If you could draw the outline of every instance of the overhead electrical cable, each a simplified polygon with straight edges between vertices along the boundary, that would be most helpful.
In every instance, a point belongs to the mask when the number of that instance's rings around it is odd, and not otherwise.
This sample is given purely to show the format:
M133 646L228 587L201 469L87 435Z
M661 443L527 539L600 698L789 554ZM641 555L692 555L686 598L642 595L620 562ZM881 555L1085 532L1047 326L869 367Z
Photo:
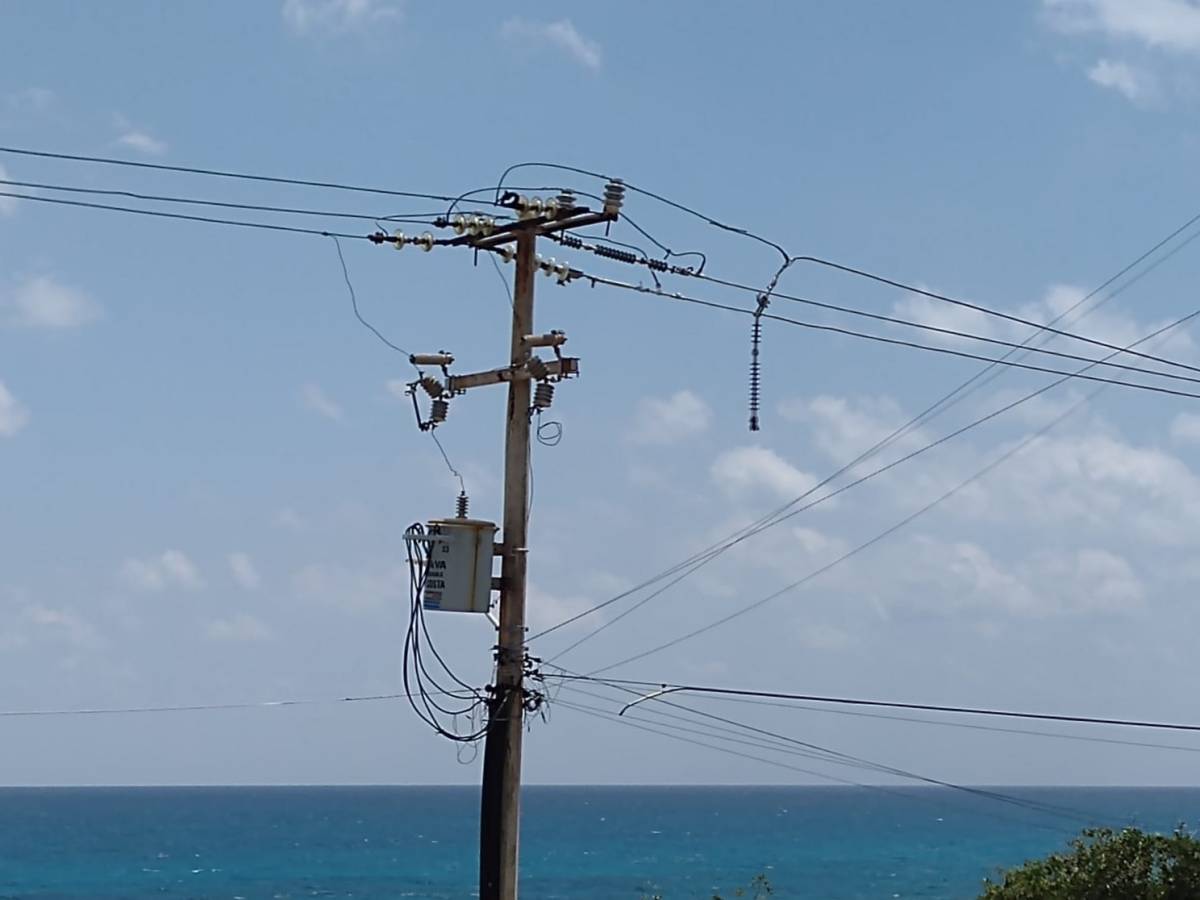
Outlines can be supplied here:
M832 480L832 476L802 494L799 498L727 539L711 546L663 576L655 577L655 582L671 578L665 584L550 657L550 661L555 661L619 622L688 577L695 571L741 543L802 513L834 498L954 439L1061 385L1070 376L1064 376L1006 404L888 463L862 475L798 507L797 501L807 498ZM611 598L533 636L540 637L581 618L633 593L634 588L615 598ZM1200 316L1199 310L1160 329L1143 339L1148 340ZM1086 403L1086 399L1071 408L1063 419ZM835 474L840 474L855 464L857 460Z
M774 759L711 743L668 730L666 724L655 727L640 720L630 720L605 710L594 709L585 705L560 700L559 705L584 715L647 733L659 735L682 743L707 749L743 759L759 762L777 768L794 771L826 781L860 788L874 792L895 795L907 801L915 799L920 802L940 803L938 798L924 793L909 793L882 785L865 782L859 782ZM1073 829L1053 827L1046 823L1015 819L986 810L975 810L979 814L1009 823L1016 822L1025 825L1064 834L1071 833Z
M154 163L116 158L60 153L13 147L0 146L0 153L38 158L126 167L258 182L330 189L379 195L450 202L456 198L447 195L406 191L333 182L273 176L225 170ZM488 202L493 206L499 204Z
M116 707L21 709L0 710L0 717L12 718L63 717L209 711L238 710L270 708L400 700L404 698L404 693L398 693L316 699L289 699L252 702Z
M661 696L651 695L648 699L655 703L687 712L704 719L735 727L756 735L781 741L793 746L821 754L823 759L857 768L866 768L878 772L946 788L966 794L1066 818L1089 820L1092 814L1059 805L1027 800L989 789L958 784L836 750L721 715L681 704ZM638 692L631 688L622 688L636 696Z
M964 351L858 331L837 326L806 321L764 312L761 317L808 329L840 334L845 336L946 355L981 361L990 364L1090 381L1200 400L1200 393L1192 392L1156 385L1086 374L1081 371L1070 372L1045 366L1018 362L1001 357L996 358ZM585 273L582 277L593 283L710 308L752 316L756 314L754 310L702 299L676 292L671 292ZM1088 369L1101 364L1126 350L1118 347L1113 354L1102 359L1088 359ZM1145 374L1156 375L1160 373L1146 371Z
M1200 753L1200 746L1189 746L1146 741L1139 741L1057 731L1053 732L960 721L949 718L935 719L908 715L867 712L861 709L850 709L721 695L707 695L708 700L770 707L794 711L950 728L1021 736L1025 736L1136 748L1192 753Z
M722 540L705 548L687 559L600 603L564 619L533 636L542 637L686 569L685 575L672 581L667 587L674 585L742 540L777 524L784 513L861 463L875 456L920 425L940 415L1003 373L1004 368L996 364L989 364L842 466L790 501ZM1072 314L1090 300L1105 290L1200 221L1200 213L1187 220L1055 317L1050 324L1054 324ZM1172 257L1200 236L1197 230L1131 278L1115 288L1079 318L1089 315L1115 298ZM610 621L571 646L576 646L611 625ZM1020 400L1017 405L1038 396L1043 391L1034 391ZM1025 339L1028 343L1043 334L1037 331ZM655 591L654 596L660 595L666 588ZM987 421L987 417L969 426ZM1049 387L1062 384L1060 379ZM1016 352L1010 351L1005 358Z
M819 300L774 292L770 295L771 299L783 300L891 324L930 332L951 337L964 339L1076 361L1091 362L1108 367L1159 377L1195 383L1200 383L1200 378L1186 375L1101 360L1044 347L1035 347L1026 342L1011 341L952 328L943 327ZM708 275L699 275L700 279L724 286L761 294L756 288ZM1200 372L1200 368L1181 363L1171 362L1174 367ZM1040 332L1059 336L1065 333L1044 325ZM1160 358L1132 351L1131 356L1155 360ZM994 361L996 365L1006 364L1007 356ZM1091 341L1087 337L1073 336L1077 340ZM774 318L764 312L763 318ZM1109 345L1099 344L1110 349Z
M800 579L764 597L675 638L625 658L620 661L595 670L591 674L605 672L658 653L708 632L746 614L811 581L897 532L949 499L966 487L985 476L1011 458L1021 452L1062 421L1079 410L1103 390L1101 386L1033 433L960 482L892 525ZM1190 314L1189 320L1200 313Z
M153 217L265 230L287 233L361 240L368 240L369 236L365 234L356 234L270 223L210 217L166 211L123 206L11 192L0 191L0 196L40 203L118 212Z
M683 683L615 678L602 678L566 672L552 676L567 682L577 681L615 686L631 689L639 688L649 692L639 699L658 701L656 694L679 693L755 699L788 700L798 703L818 703L832 705L932 712L992 718L1004 718L1154 730L1180 731L1200 734L1200 724L1055 713L1044 713L998 708L978 707L812 694L784 691L735 688Z
M118 197L144 201L190 205L325 218L336 218L367 221L380 221L380 216L340 211L318 210L314 209L221 201L172 195L151 194L124 190L89 188L39 182L20 181L9 179L0 179L0 185L65 193ZM392 221L433 225L440 214L433 212L397 214L386 218Z

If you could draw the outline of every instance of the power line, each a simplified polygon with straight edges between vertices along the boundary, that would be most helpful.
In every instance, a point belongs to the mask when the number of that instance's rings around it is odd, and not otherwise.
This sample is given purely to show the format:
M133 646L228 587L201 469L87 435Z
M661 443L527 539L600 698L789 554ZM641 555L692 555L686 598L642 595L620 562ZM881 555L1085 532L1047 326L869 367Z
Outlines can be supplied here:
M410 359L410 353L388 338L373 325L362 316L358 305L356 292L351 280L349 272L338 237L330 235L335 244L340 265L356 319L386 346ZM454 466L434 429L429 429L429 433L449 471L458 482L462 494L466 494L465 481L460 471ZM419 377L421 373L420 369L414 366Z
M382 220L379 216L357 213L221 201L171 195L149 194L124 190L89 188L56 184L0 179L0 184L16 187L67 193L120 197L137 200L243 210L327 218L336 218L378 222ZM427 224L433 225L440 213L426 213L399 214L386 218L390 221Z
M1200 753L1200 746L1189 746L1101 737L1087 734L1074 734L980 724L976 722L966 722L869 712L813 706L801 706L791 703L722 696L710 696L713 700L779 708L797 711L925 725L1025 736L1114 745L1138 748L1174 751L1189 753Z
M656 728L639 719L633 721L610 712L559 699L558 704L575 712L615 724L668 738L686 744L711 750L735 757L758 762L778 768L799 772L822 780L901 797L907 801L914 799L936 803L939 799L922 793L908 794L882 785L856 781L809 769L785 762L706 742L664 729L671 726L655 722ZM1057 828L1038 822L1020 821L1020 824L1063 833L1067 829ZM980 814L1006 822L1018 821L996 814L979 810Z
M1096 397L1107 386L1101 385L1062 413L961 482L876 535L800 579L750 604L681 636L590 673L595 674L641 659L698 636L743 615L812 580L885 539L933 509L969 485L980 479L1034 442ZM1177 321L1166 325L1135 343L1141 343L1165 333L1200 315L1199 309ZM1039 389L1038 393L1044 392L1063 382L1065 378ZM796 510L786 518L803 510ZM880 470L867 476L879 474Z
M1200 753L1200 746L1188 746L1102 737L1096 735L1044 731L941 719L920 718L912 716L867 712L860 709L844 709L805 705L800 705L796 702L782 702L745 697L708 694L705 699L787 710L792 712L825 714L985 732L1138 748L1193 753ZM611 702L622 702L582 690L573 683L563 684L562 689ZM693 720L657 709L639 708L655 715L693 724ZM776 748L782 747L778 742L765 741L757 746ZM735 732L718 726L708 726L720 731ZM617 714L623 717L633 710L625 709ZM594 683L612 687L608 681Z
M687 706L656 696L651 696L655 702L699 716L705 719L736 727L748 732L774 739L799 748L822 754L822 758L840 765L849 765L856 768L863 768L946 788L966 794L1017 806L1056 816L1088 820L1093 815L1058 805L1030 801L987 789L962 785L881 763L855 755L842 752L724 716ZM613 682L612 686L633 694L638 692Z
M334 243L344 279L352 305L353 312L357 320L386 346L406 357L410 356L409 352L392 341L384 335L372 324L363 317L359 309L356 292L351 280L338 236L330 235Z
M1041 713L995 708L970 707L913 702L887 701L859 698L806 694L780 691L728 688L713 686L614 678L599 679L586 675L568 674L554 675L566 681L579 681L640 688L673 693L708 694L732 697L785 700L808 703L907 710L1000 718L1047 721L1067 723L1200 733L1200 724L1175 723L1067 714ZM657 696L650 694L645 699L658 700Z
M1061 385L1070 376L1064 376L992 411L910 452L796 508L790 509L862 460L862 456L806 491L788 504L724 540L713 545L653 581L677 576L612 619L604 623L554 655L550 661L560 658L628 616L735 546L806 511L824 503L917 457ZM534 636L540 637L628 596L633 590L601 603ZM1177 326L1200 315L1198 310L1183 319L1169 325L1144 340ZM1082 402L1063 414L1064 419L1081 406Z
M683 573L624 612L595 629L555 655L554 659L561 657L638 609L706 564L744 541L832 498L948 442L1061 385L1073 376L1065 375L956 429L797 508L792 508L871 455L869 450L777 510L657 575L533 635L531 641L550 634L662 580ZM1200 315L1199 309L1141 339L1146 341L1182 325ZM1066 418L1088 401L1090 397L1074 406L1036 436Z
M724 223L708 216L694 209L626 181L621 181L627 189L699 218L708 224L723 230L749 238L770 247L778 252L787 260L790 256L780 244L746 229ZM528 167L541 167L569 172L599 179L606 182L613 180L611 176L607 176L600 173L576 167L554 163L527 161L515 164L506 169L500 179L501 188L505 179L511 172Z
M22 710L0 710L0 718L84 716L178 712L213 711L335 704L400 700L406 696L401 693L318 699L293 699L250 702L128 707L72 708L53 708Z
M810 256L792 257L792 262L809 262L865 278L909 292L997 317L1055 335L1085 342L1106 349L1128 352L1117 345L1078 335L1030 320L935 292L930 291L892 279L822 258ZM1193 366L1142 353L1130 353L1133 355L1164 364L1200 372L1200 367Z
M585 636L554 657L559 657L627 615L741 541L781 522L781 515L859 464L873 457L917 426L942 414L998 376L1005 370L997 364L989 364L857 456L787 503L733 534L654 576L590 608L569 617L533 636L532 640L555 631L685 569L685 573L626 612ZM1200 221L1199 213L1173 230L1053 319L1050 324L1061 321ZM1079 319L1090 314L1112 300L1200 237L1200 230L1194 233L1154 261L1142 271L1116 288ZM1021 404L1062 383L1066 379L1059 379L1041 390L1033 391L1015 403L998 410L995 415ZM948 439L992 418L987 416L944 438ZM941 443L940 439L897 462L905 461ZM1040 332L1025 338L1025 344L1038 336ZM871 477L890 467L871 473ZM1016 352L1011 351L1003 359Z
M1077 361L1090 362L1109 367L1142 374L1195 383L1200 383L1200 378L1094 359L1089 357L1041 347L1030 347L1027 342L1017 342L919 322L809 298L773 292L770 297L892 324L995 345ZM720 285L762 295L763 292L750 285L741 284L716 277L702 274L694 277ZM1066 333L1043 325L1040 332L1059 336ZM1181 363L1169 362L1171 366L1198 371L1200 368ZM1154 360L1160 358L1132 351L1129 355ZM1076 340L1091 341L1087 338L1072 335ZM770 314L763 313L763 318L774 318ZM996 364L1002 364L1005 358L1001 358Z
M79 201L10 192L0 191L0 196L36 202L73 207L111 211L162 218L258 229L280 232L327 237L368 240L368 235L337 232L294 226L211 217L83 201Z
M763 312L762 317L787 324L902 347L981 361L986 363L1048 374L1060 375L1090 381L1200 400L1200 393L1191 392L1154 385L1070 372L1049 367L1012 361L1003 357L995 358L959 350L863 332L832 325L816 323ZM582 277L592 283L740 314L754 316L754 310L706 300L675 292L670 292L590 274L584 272ZM1107 360L1082 357L1089 362L1088 368L1102 364ZM1151 375L1159 375L1163 373L1139 370ZM1187 368L1194 368L1183 364L1167 363ZM1122 348L1116 348L1116 353L1127 352Z
M403 191L341 183L272 176L225 170L171 165L113 158L40 151L22 148L0 146L0 152L22 156L109 165L260 182L332 189L371 194L448 202L454 201L454 197L445 195Z

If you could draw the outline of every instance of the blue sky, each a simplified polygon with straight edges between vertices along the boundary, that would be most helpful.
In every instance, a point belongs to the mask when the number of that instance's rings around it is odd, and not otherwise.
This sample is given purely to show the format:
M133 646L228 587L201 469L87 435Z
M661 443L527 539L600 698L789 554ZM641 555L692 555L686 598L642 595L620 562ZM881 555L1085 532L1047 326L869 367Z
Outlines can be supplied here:
M0 34L0 144L450 194L494 183L508 164L541 159L610 173L774 237L794 252L830 257L1033 319L1056 314L1196 213L1200 7L1184 0L1045 0L1025 3L580 5L417 4L390 0L293 0L244 4L9 5ZM393 386L412 371L353 319L335 250L326 240L0 200L0 709L251 702L395 692L407 594L402 531L410 523L451 513L457 485ZM1193 400L1112 389L969 490L845 565L706 636L617 671L629 677L1179 720L1192 720L1200 413ZM557 392L564 442L535 449L530 618L542 628L651 575L796 495L978 369L976 363L768 323L764 347L764 431L746 432L747 320L637 294L539 281L538 327L566 329L584 374ZM4 719L5 783L475 782L479 772L395 703L133 716ZM906 516L1085 395L1068 385L745 544L562 660L580 670L606 665L775 591ZM947 779L978 782L1181 783L1194 780L1188 754L713 703L705 708ZM499 366L507 349L508 303L493 270L460 252L411 253L349 241L344 252L365 315L409 350L452 349L464 370ZM529 782L774 782L784 773L559 709L529 735ZM432 208L420 202L1 156L2 178L385 214ZM1125 344L1192 309L1199 251L1188 246L1077 327L1104 340ZM476 515L498 518L503 395L497 389L458 399L440 437L467 481ZM792 292L1018 341L1026 330L799 264L781 284ZM771 251L635 195L626 211L671 247L705 249L712 274L762 285L778 262ZM440 648L474 681L485 682L492 634L482 618L442 616L433 621ZM1045 383L1049 376L1010 372L910 439L914 447ZM596 189L586 178L530 169L520 181ZM720 302L748 303L742 294L689 282L680 288ZM1157 350L1196 363L1194 340L1179 333ZM571 262L625 280L640 274L584 256ZM533 649L547 656L587 631L581 624Z

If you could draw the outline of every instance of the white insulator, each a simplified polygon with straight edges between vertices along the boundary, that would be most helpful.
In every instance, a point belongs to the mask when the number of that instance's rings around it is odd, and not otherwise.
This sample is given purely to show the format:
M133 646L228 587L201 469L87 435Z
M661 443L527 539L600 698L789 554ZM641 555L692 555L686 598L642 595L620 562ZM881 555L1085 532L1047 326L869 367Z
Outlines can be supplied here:
M458 214L453 217L452 222L452 226L455 232L460 235L464 233L469 228L468 220L465 216Z
M401 230L395 230L393 233L394 244L393 245L396 250L402 250L405 245L409 240Z
M483 236L488 236L493 233L495 226L495 219L489 216L482 216L481 232Z
M515 258L516 250L512 245L504 245L497 251L503 262L510 263Z
M528 201L527 207L529 214L533 217L539 216L543 213L544 206L543 202L540 198L534 197Z
M566 284L569 280L571 276L571 266L566 262L560 262L553 267L553 271L556 276L559 284Z
M423 250L427 252L431 251L434 246L434 236L429 232L425 232L413 241Z
M541 266L543 273L548 277L552 276L555 272L559 264L554 257L548 257Z
M544 213L547 218L556 218L559 210L559 204L558 200L553 198L544 202Z
M415 366L427 365L436 366L448 366L453 364L455 358L452 354L444 352L421 354L411 354L409 358L411 364Z
M567 337L565 333L561 331L552 331L547 333L535 335L526 335L522 338L527 347L551 347L560 346L566 343Z

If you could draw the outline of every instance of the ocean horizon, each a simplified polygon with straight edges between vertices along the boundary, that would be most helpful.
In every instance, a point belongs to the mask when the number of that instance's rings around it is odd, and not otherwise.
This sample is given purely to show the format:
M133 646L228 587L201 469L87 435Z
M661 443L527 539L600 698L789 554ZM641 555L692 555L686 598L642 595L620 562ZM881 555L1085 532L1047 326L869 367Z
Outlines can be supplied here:
M761 873L781 898L970 898L999 868L1054 851L1089 824L1167 830L1198 817L1200 788L983 786L969 788L728 785L527 785L523 797L521 880L522 897L583 900L661 896L666 900L728 896ZM441 900L476 896L477 786L325 785L59 786L0 788L0 899L140 900L153 897L240 900L340 897L361 900L401 897Z

